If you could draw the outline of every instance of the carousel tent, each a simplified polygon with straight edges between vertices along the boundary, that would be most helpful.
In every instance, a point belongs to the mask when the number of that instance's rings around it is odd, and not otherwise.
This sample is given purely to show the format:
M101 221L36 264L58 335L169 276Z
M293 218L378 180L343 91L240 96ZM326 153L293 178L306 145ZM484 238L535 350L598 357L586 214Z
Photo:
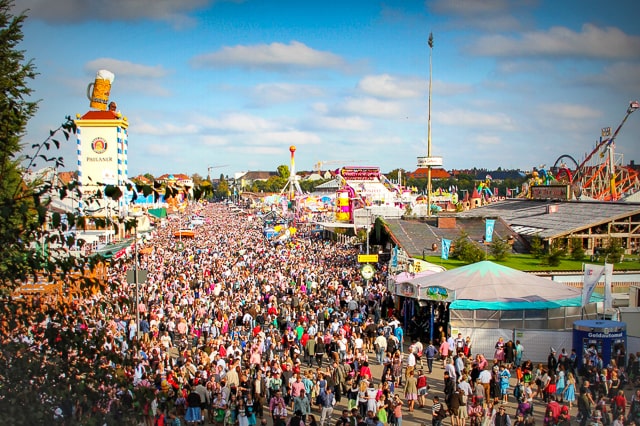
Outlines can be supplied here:
M546 309L573 306L577 307L581 306L581 290L551 280L510 268L488 261L482 261L444 272L416 278L408 281L418 289L417 294L428 293L419 290L426 288L443 288L454 297L449 309L462 310L503 310Z

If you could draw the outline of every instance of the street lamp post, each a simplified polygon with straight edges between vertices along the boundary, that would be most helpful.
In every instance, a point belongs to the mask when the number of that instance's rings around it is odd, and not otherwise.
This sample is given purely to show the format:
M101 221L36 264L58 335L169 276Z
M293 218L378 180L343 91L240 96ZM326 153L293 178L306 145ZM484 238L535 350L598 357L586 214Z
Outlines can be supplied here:
M141 337L140 323L139 308L139 280L138 255L137 244L138 236L137 232L138 224L138 218L142 215L137 212L135 213L131 213L128 215L134 219L134 276L133 283L135 287L135 304L136 326L136 332L137 340L139 341Z
M431 33L428 40L429 52L429 79L428 102L427 144L427 157L418 157L418 167L422 168L427 167L427 218L432 216L431 207L432 179L432 167L441 167L443 164L442 157L431 155L431 109L432 87L432 54L434 42L433 41L433 34Z
M135 231L134 238L134 278L136 302L136 307L135 305L136 313L136 334L138 342L140 341L140 329L139 306L139 291L138 268L138 264L137 241L137 218L135 219L134 230Z
M428 42L429 48L429 82L428 105L428 134L427 157L430 158L431 156L431 104L432 82L432 60L433 40L433 36L434 35L430 34ZM427 193L427 199L428 207L427 216L431 218L431 200L432 184L431 163L428 168Z

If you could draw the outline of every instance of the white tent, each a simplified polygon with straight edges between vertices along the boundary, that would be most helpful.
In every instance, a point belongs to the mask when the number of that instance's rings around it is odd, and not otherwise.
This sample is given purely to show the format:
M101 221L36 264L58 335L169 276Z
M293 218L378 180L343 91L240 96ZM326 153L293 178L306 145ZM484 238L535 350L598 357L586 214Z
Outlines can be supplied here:
M501 310L532 309L543 309L567 306L581 306L581 290L551 280L510 268L488 261L482 261L444 272L415 278L400 285L404 286L413 285L416 299L429 300L446 300L451 302L450 309L478 309Z

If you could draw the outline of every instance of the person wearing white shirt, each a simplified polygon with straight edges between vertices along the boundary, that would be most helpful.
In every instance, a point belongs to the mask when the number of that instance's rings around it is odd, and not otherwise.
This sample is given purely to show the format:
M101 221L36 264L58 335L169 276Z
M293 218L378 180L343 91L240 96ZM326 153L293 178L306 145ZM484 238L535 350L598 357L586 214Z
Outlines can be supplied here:
M411 351L407 357L407 365L405 375L405 379L408 379L413 371L415 370L416 362L416 358L414 353L412 352Z
M464 392L467 396L467 402L471 399L473 391L472 390L471 386L468 381L468 377L465 375L463 375L459 383L458 384L458 389L463 390Z
M454 382L454 384L457 380L457 377L452 358L448 358L448 360L445 366L445 372L448 372L450 377Z
M483 387L485 391L484 401L489 401L490 395L490 386L492 375L491 376L491 371L486 368L480 372L478 378L478 379L480 383Z
M362 349L364 344L364 342L360 334L357 334L354 340L354 347L356 351L358 351Z

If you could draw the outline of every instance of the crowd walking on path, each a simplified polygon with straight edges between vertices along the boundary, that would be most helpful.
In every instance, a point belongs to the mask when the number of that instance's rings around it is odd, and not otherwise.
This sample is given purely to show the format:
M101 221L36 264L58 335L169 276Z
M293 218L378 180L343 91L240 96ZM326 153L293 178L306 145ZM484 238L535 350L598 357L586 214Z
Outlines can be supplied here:
M544 425L570 425L570 410L577 411L581 426L594 423L636 424L640 416L640 389L627 401L624 390L637 377L638 367L635 356L604 367L598 354L561 353L559 357L551 347L547 365L535 365L528 360L522 342L497 340L494 354L474 354L470 337L452 336L445 330L432 342L421 342L406 335L394 297L387 289L387 268L380 264L373 278L365 281L359 274L356 247L326 239L303 227L289 239L276 241L264 237L262 220L257 213L241 214L222 203L192 204L186 214L205 218L191 239L178 240L173 236L183 221L175 219L155 228L138 253L110 266L107 291L69 302L63 314L49 314L47 296L35 297L32 311L22 313L22 324L0 323L2 339L22 339L37 344L55 345L58 339L83 338L88 349L67 356L89 358L96 365L96 374L120 375L128 380L129 386L102 389L99 403L91 404L81 395L61 406L58 418L79 420L113 411L146 426L169 425L263 426L402 426L403 418L438 426L449 420L452 426L518 426L535 424L534 409L544 414ZM127 282L126 274L133 264L148 271L147 281L139 289L137 306L134 286ZM136 388L148 390L147 398L134 398ZM435 376L434 362L442 363L442 378ZM579 371L578 356L585 358Z

